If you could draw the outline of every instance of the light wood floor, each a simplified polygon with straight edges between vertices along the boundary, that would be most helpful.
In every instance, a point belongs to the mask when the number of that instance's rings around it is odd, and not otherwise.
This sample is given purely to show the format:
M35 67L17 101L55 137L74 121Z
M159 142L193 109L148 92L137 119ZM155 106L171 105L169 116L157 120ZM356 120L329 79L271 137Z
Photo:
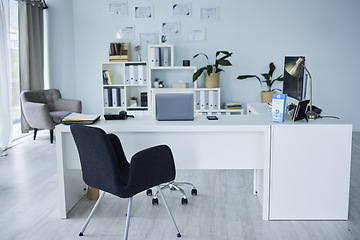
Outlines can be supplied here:
M262 221L260 202L252 194L252 172L248 170L184 170L178 171L177 180L190 181L196 185L199 192L198 196L189 196L189 205L180 205L180 194L176 192L165 191L165 195L184 239L199 240L257 239L262 240L291 239L316 240L321 239L332 240L360 239L360 133L354 133L353 141L349 221ZM100 239L104 240L122 239L124 230L126 206L126 200L117 198L109 194L105 196L93 219L90 223L84 237L79 237L78 234L94 203L86 198L82 199L71 212L67 220L60 219L58 208L56 150L56 144L50 145L48 131L40 131L36 141L29 140L8 150L8 156L0 158L0 239L38 240L45 239ZM150 240L177 239L175 232L161 201L158 206L152 206L151 198L142 193L134 197L129 239L137 240L144 239Z

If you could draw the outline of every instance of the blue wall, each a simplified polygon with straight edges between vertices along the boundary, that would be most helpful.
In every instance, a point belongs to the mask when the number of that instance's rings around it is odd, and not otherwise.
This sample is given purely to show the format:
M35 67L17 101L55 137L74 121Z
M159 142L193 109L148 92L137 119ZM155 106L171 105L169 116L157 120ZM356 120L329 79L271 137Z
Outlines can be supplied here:
M169 37L169 43L175 44L175 64L180 66L183 59L191 59L194 54L201 52L207 53L213 61L216 50L227 50L233 52L231 60L234 66L224 68L225 72L221 74L221 90L222 102L239 101L243 103L260 102L260 84L255 80L240 81L235 78L241 74L259 74L267 71L269 62L273 61L277 67L275 74L277 76L283 73L284 56L306 56L306 64L313 78L313 103L324 110L324 115L336 115L348 122L354 124L354 130L360 131L360 114L357 110L358 93L360 88L360 81L358 72L360 49L360 29L357 25L360 21L360 1L354 0L307 0L301 1L275 0L271 1L263 0L245 1L225 0L220 2L213 0L180 1L178 2L192 2L192 16L188 18L180 18L171 16L171 1L159 0L152 2L154 19L135 19L133 10L136 5L146 5L148 1L128 1L128 16L112 16L108 14L109 1L93 0L48 0L48 14L50 86L61 90L65 97L81 99L83 103L83 110L87 113L102 113L100 63L108 61L108 44L113 41L118 41L115 36L116 26L135 26L135 39L131 41L133 47L138 44L138 33L143 32L161 32L160 26L163 21L177 21L181 23L181 35ZM219 22L204 22L199 19L199 7L220 7ZM202 42L187 42L186 33L189 27L206 27L206 40ZM192 61L192 65L202 66L206 63L200 58ZM143 48L142 55L143 59L147 59L147 48ZM133 60L136 60L133 52Z

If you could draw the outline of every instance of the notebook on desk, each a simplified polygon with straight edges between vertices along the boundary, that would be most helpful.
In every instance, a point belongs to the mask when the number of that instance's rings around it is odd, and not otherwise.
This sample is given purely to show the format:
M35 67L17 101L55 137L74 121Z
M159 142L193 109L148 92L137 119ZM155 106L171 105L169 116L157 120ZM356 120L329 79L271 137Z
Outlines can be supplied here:
M156 116L156 120L163 121L185 121L194 120L194 97L192 93L162 93L160 94L156 94L155 98Z

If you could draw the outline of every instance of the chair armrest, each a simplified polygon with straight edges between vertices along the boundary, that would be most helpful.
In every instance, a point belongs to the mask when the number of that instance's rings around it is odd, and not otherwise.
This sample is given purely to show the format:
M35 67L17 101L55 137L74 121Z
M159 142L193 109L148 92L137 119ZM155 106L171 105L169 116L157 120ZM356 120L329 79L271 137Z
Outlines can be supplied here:
M53 120L51 116L47 105L42 103L26 102L22 104L24 115L27 121L32 128L45 129L52 129L57 125Z
M58 111L66 111L80 113L82 112L82 104L80 100L65 99L61 98L55 102L55 109Z
M169 182L175 179L175 166L173 156L171 150L168 146L164 145L160 145L143 150L137 153L132 157L130 165L129 180L127 187L133 195L152 187L156 186L163 183Z

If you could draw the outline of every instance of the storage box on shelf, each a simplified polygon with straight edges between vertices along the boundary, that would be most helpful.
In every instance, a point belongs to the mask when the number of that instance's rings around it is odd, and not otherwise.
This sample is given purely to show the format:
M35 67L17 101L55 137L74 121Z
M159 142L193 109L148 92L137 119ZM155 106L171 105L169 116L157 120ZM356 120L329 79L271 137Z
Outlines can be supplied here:
M149 83L147 73L147 62L110 62L101 64L102 72L102 79L103 83L102 87L103 97L103 114L116 114L123 110L128 111L132 114L142 114L149 111L148 110ZM131 100L134 96L137 100L136 104L132 103Z
M112 62L126 62L131 61L131 44L129 43L112 42L111 44L110 42L109 57L109 61Z

